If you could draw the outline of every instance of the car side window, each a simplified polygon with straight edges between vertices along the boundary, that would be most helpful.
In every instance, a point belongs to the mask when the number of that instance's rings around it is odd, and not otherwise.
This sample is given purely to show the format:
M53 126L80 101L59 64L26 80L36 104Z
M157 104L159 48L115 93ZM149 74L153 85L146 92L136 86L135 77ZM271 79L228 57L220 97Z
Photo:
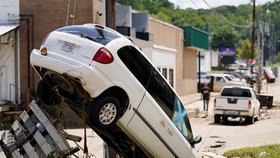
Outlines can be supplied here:
M131 72L144 87L146 87L148 84L149 79L152 65L144 58L142 54L138 52L138 50L131 46L126 46L118 50L118 55L123 62Z
M160 106L169 117L170 118L172 118L173 110L174 106L175 94L168 84L158 71L152 65L137 49L131 46L126 46L118 50L118 55L123 62L131 72L149 93Z
M167 115L174 124L180 131L189 142L193 139L193 136L188 116L182 103L173 90L155 67L135 48L131 46L126 46L118 50L118 55L122 61L136 78L153 98Z
M216 77L216 82L225 82L223 78L221 77Z

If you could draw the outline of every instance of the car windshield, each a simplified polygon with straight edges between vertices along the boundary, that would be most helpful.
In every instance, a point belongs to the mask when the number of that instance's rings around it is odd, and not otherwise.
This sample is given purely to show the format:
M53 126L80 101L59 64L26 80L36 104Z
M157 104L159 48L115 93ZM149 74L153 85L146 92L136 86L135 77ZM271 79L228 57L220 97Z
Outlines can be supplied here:
M233 81L233 79L228 76L225 76L225 78L229 81Z
M68 26L59 29L56 31L63 32L64 32L82 37L82 38L86 38L92 41L99 43L103 45L105 45L111 41L115 39L120 38L120 36L109 31L105 30L104 29L92 26Z
M193 137L189 121L187 113L181 101L177 98L175 99L175 103L174 110L172 120L174 124L187 139L188 141L192 140Z
M224 88L221 94L221 96L227 96L242 97L251 97L251 94L249 89L235 88Z

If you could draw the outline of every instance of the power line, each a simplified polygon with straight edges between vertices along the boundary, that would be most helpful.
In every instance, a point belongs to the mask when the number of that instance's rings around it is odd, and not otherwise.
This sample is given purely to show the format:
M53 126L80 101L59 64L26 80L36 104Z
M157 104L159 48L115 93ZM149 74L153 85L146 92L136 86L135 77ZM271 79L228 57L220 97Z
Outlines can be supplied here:
M213 12L214 12L221 17L222 20L231 25L235 27L243 28L247 28L251 27L253 23L249 23L248 25L239 25L231 22L224 16L218 12L213 8L210 6L206 0L203 0L203 1L209 8L213 10Z
M196 3L195 4L193 0L191 0L192 4L198 9L199 9L201 8L197 6Z

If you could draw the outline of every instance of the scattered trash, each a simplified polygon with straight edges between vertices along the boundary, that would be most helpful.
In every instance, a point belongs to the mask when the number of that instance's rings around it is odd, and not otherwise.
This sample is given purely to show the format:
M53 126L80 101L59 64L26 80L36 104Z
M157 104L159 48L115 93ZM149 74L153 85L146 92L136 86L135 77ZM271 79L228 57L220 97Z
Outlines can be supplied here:
M268 156L267 152L264 151L260 153L258 157L267 157Z
M197 116L197 117L202 118L206 118L208 116L208 112L207 111L204 111L200 112Z
M227 158L221 155L218 155L212 152L203 152L201 156L201 158Z
M11 131L9 130L7 131L6 131L2 134L1 139L5 145L6 144L8 147L14 144L15 143L15 139Z
M209 147L214 148L218 148L222 146L221 144L214 144L216 145L212 145Z
M215 141L215 143L219 143L223 144L227 142L223 141L217 140L219 141Z
M266 106L262 107L262 108L260 112L261 114L261 118L260 116L261 120L270 119L271 117L271 116L268 111Z

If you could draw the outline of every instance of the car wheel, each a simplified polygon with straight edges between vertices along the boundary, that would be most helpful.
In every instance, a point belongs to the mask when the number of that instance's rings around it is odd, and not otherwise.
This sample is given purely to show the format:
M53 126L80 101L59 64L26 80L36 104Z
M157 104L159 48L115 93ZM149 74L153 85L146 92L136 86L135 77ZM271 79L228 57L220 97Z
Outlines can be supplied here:
M103 97L93 102L90 106L90 111L89 118L90 116L90 121L92 124L94 126L98 128L107 129L111 129L115 126L116 122L120 116L120 112L121 110L119 101L116 98L112 97Z
M253 116L249 116L245 118L245 122L248 124L254 124L254 114Z
M222 116L222 120L225 122L227 122L228 118L227 116Z
M220 123L220 115L214 115L214 123Z

